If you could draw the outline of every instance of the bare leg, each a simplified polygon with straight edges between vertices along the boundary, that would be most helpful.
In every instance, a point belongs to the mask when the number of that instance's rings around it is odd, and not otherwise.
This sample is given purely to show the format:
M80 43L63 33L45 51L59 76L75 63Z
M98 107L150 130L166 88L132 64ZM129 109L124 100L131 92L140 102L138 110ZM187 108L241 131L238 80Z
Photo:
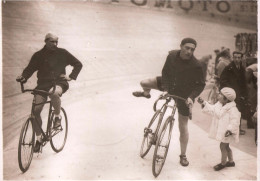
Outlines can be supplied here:
M227 154L229 162L234 162L233 158L233 154L231 148L229 147L229 143L227 146Z
M150 94L151 89L157 89L158 91L157 80L156 78L149 78L151 79L146 79L141 81L140 84L142 87L144 91L144 94Z
M159 90L158 86L157 85L157 78L149 78L151 79L146 79L141 81L140 84L143 89L143 91L139 91L133 92L133 95L137 97L144 97L149 98L151 97L150 94L151 89L155 89Z
M221 142L220 145L221 155L222 153L221 160L221 164L224 165L226 164L228 156L228 153L227 148L229 144L227 143L225 143Z
M44 106L44 104L39 105L35 106L34 112L36 120L33 121L36 121L37 121L40 127L42 126L42 124L41 113ZM47 99L46 97L39 95L35 95L34 100L35 98L35 103L37 104L45 102ZM40 129L36 124L36 123L34 122L33 126L36 134L38 137L42 134L41 133Z
M62 94L62 88L60 86L56 86L55 92L51 95L49 96L51 100L54 110L54 112L55 116L61 115L60 114L61 106L61 101L60 97ZM50 93L52 90L51 88Z
M180 139L179 137L181 150L181 155L185 155L186 154L187 146L189 138L188 125L188 116L184 116L179 113L179 123Z

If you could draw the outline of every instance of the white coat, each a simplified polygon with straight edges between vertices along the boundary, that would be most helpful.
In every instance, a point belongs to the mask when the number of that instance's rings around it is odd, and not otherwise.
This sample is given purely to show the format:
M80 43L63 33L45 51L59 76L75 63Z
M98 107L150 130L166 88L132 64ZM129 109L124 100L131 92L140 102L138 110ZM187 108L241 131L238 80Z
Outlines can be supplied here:
M205 113L207 113L213 116L213 118L211 124L209 133L209 137L215 139L224 143L229 143L234 142L238 143L239 141L239 129L241 114L238 110L234 101L228 103L223 106L220 102L215 103L217 104L212 105L207 102L205 102L205 107L201 110ZM230 130L232 133L232 135L225 137L226 130Z

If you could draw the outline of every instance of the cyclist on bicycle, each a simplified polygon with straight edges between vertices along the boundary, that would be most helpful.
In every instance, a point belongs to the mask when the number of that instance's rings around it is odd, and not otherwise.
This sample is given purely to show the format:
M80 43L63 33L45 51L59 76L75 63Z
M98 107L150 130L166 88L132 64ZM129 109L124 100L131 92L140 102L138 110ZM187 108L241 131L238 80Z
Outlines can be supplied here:
M82 63L66 50L61 48L57 48L58 42L58 38L55 34L48 33L45 37L45 46L38 52L34 53L27 67L23 70L22 75L17 77L17 81L25 83L32 75L36 70L38 80L36 89L50 91L53 89L53 82L55 78L56 84L56 88L54 93L49 96L51 100L54 110L55 119L53 128L56 129L61 125L61 118L60 114L61 106L61 101L60 97L69 89L68 81L75 80L82 68ZM36 143L34 147L34 152L39 152L42 141L40 129L35 125L34 126L37 138ZM42 124L42 120L40 115L43 108L44 104L35 106L35 117L41 127ZM38 94L35 97L36 104L44 102L47 100L47 96ZM73 66L73 70L69 76L66 75L66 71L65 69L67 65Z
M181 41L180 50L176 50L170 51L165 64L162 71L162 76L141 81L141 85L144 91L139 91L133 92L133 95L137 97L143 97L150 98L150 90L155 89L179 96L187 99L186 102L180 101L177 102L177 106L179 114L180 145L181 148L180 163L183 166L188 166L189 163L186 156L186 152L189 136L188 127L189 105L193 105L194 100L203 90L205 86L205 80L203 76L203 71L200 62L194 57L193 53L197 45L197 43L194 39L190 38L185 38Z

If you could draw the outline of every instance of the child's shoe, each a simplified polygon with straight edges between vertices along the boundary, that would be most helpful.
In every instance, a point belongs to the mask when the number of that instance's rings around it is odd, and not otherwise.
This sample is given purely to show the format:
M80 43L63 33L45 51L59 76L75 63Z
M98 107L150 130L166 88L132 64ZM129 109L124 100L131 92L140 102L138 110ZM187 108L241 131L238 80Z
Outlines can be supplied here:
M221 163L219 164L215 166L214 165L214 170L217 171L218 171L226 167L226 165L222 165Z
M226 165L226 167L235 167L235 162L227 162Z

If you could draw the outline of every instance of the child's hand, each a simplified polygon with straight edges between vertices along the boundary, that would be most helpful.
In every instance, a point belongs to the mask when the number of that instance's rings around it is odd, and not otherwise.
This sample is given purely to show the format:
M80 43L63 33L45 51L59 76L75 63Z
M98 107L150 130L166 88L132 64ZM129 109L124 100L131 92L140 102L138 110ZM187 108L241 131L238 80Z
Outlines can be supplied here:
M204 102L204 101L200 96L197 101L199 104L203 104Z
M227 130L225 134L225 137L227 137L233 134L232 133L230 130Z

